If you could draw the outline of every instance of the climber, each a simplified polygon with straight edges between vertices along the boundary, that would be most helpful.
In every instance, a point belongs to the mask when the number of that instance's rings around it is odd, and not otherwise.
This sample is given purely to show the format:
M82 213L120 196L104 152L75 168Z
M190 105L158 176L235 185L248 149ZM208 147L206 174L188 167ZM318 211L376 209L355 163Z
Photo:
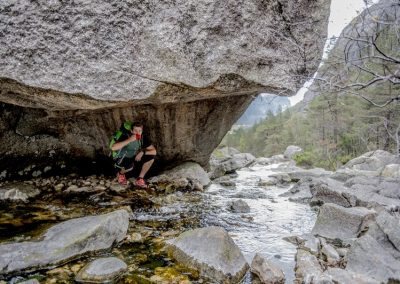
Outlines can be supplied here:
M147 185L144 179L145 176L153 164L156 153L156 148L152 144L146 135L143 134L143 123L134 123L127 121L122 124L120 128L111 139L109 146L112 151L112 155L115 162L115 166L118 170L117 177L119 185L127 185L127 180L125 174L129 172L140 172L135 182L135 185L142 188L147 188Z

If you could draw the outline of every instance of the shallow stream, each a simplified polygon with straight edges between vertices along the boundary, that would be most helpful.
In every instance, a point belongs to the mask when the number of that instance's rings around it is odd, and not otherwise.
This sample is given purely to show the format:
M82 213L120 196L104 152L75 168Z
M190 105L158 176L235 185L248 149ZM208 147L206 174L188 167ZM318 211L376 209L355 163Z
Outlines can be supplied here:
M296 247L281 238L309 232L314 224L317 214L307 205L291 202L287 198L279 195L289 190L291 185L283 186L260 186L259 181L279 172L273 169L279 165L254 166L240 170L230 178L231 186L225 186L215 183L211 184L205 192L177 192L168 194L146 191L129 192L123 196L115 195L104 195L82 199L74 198L67 200L60 198L52 198L51 194L26 206L17 206L0 209L0 241L5 242L31 240L36 238L47 228L53 224L66 219L108 212L124 205L130 205L133 209L133 219L130 224L129 235L139 233L143 236L141 242L126 241L111 250L96 255L95 257L113 255L121 258L128 264L129 272L116 283L152 283L148 280L166 280L170 283L210 283L205 279L200 279L196 272L175 264L161 248L164 240L178 235L183 231L193 228L215 225L224 227L240 248L248 262L251 263L253 256L258 253L271 260L283 270L286 276L286 283L293 283ZM43 283L73 283L75 273L94 256L88 256L51 270L44 270L35 273L7 279L11 283L15 283L19 280L35 277ZM231 213L228 208L228 202L243 199L250 207L250 213ZM252 283L250 272L244 279L244 283Z

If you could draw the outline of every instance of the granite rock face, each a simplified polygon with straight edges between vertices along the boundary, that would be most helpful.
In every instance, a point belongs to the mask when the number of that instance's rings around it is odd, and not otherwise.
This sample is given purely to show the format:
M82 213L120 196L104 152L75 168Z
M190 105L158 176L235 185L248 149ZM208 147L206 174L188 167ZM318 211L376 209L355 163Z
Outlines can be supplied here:
M7 168L25 168L31 159L39 168L43 165L61 166L56 163L76 158L100 162L101 157L106 157L109 138L125 119L143 120L157 148L161 167L174 166L183 161L191 160L206 165L213 150L250 103L253 95L263 92L286 94L293 93L302 84L299 79L314 73L319 63L325 39L330 4L330 0L270 1L222 2L213 0L156 2L130 1L87 1L69 2L61 1L39 2L30 0L6 1L0 2L0 125L1 159L16 161ZM8 171L6 179L16 174Z
M295 75L311 75L318 65L324 42L330 2L325 0L311 1L271 1L267 3L256 0L243 2L231 1L223 3L211 0L195 1L176 0L169 2L113 1L106 2L93 0L70 3L61 1L42 2L22 1L1 1L1 62L2 68L0 77L12 79L27 85L68 93L85 94L97 99L108 100L126 100L147 98L154 94L157 87L165 83L180 84L200 88L209 86L225 74L234 74L273 90L288 88L295 92L297 83Z

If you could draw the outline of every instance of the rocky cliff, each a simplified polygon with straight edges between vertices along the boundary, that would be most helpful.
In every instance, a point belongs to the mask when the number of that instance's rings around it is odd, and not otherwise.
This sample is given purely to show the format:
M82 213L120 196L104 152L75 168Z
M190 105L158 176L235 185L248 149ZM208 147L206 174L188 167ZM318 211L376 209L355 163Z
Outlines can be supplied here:
M299 78L314 73L319 63L325 39L330 0L279 1L275 0L221 1L206 0L198 1L57 1L38 1L20 0L0 2L0 140L0 172L2 177L10 177L16 174L38 174L81 161L103 165L101 160L107 156L107 143L110 136L124 119L143 120L159 152L159 166L172 166L185 160L193 160L206 165L210 155L230 127L240 116L252 100L252 96L261 92L278 93L282 95L292 94L302 82Z
M320 67L316 76L316 79L305 94L302 109L307 108L307 106L314 98L323 93L327 94L332 93L346 94L362 96L374 102L382 104L386 102L388 98L385 93L392 93L394 98L400 89L397 87L399 80L397 73L399 69L399 60L398 56L399 52L400 36L398 33L399 25L398 15L400 11L400 3L396 0L382 0L367 8L348 25L344 29L336 41L327 58Z

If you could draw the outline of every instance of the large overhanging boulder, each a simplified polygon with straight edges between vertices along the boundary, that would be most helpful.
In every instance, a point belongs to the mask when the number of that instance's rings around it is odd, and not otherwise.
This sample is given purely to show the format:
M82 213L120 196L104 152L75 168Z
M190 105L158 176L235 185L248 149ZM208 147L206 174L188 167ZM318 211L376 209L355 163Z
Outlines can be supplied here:
M302 84L302 79L315 72L320 60L325 39L330 0L270 1L250 0L246 2L205 0L199 1L148 2L138 1L59 1L7 0L0 3L0 115L1 171L7 169L6 178L13 174L10 169L21 172L33 158L37 169L44 163L54 164L76 159L91 160L106 156L108 138L124 119L140 119L144 121L159 151L161 165L174 165L185 160L192 160L206 166L211 153L231 126L240 116L257 93L270 92L290 95Z

